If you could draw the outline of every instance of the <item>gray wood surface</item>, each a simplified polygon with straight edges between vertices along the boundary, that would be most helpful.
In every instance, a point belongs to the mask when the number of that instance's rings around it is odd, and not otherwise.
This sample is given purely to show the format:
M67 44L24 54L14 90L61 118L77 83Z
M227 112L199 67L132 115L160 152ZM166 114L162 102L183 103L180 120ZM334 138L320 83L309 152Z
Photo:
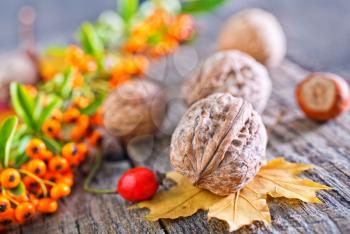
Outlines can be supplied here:
M223 8L210 15L198 17L200 37L194 45L184 47L174 55L153 65L148 78L163 81L168 85L169 94L172 98L168 116L162 132L156 136L138 141L128 147L131 161L106 161L94 184L106 188L115 187L117 179L123 171L134 165L144 165L162 172L170 171L169 156L169 145L171 132L185 108L178 96L178 86L199 61L215 51L215 38L220 25L227 16L238 9L248 6L262 6L279 16L290 40L288 57L280 67L270 71L274 86L273 93L267 109L263 115L267 125L271 124L280 110L287 110L287 114L281 123L275 127L271 134L268 149L268 157L272 158L281 155L294 162L313 163L318 167L304 174L306 177L335 188L333 190L320 192L318 197L326 203L322 205L305 204L296 200L276 199L268 199L272 217L272 225L268 227L258 222L241 229L238 233L350 233L350 117L349 112L336 120L325 124L317 124L305 118L296 106L294 98L294 89L296 82L304 77L310 71L322 69L332 70L344 75L350 74L350 68L346 64L346 57L350 55L349 46L345 47L347 32L343 32L340 37L328 35L337 31L340 27L317 27L312 30L313 23L319 26L329 21L338 22L350 6L346 1L328 1L324 0L298 1L271 0L262 1L254 0L240 1L236 0L229 3ZM40 217L35 221L12 231L12 233L201 233L225 233L227 228L222 221L207 221L205 212L200 212L192 217L175 220L162 220L158 222L148 222L141 217L147 210L131 210L127 208L131 205L115 195L94 196L83 192L80 178L74 188L72 195L63 201L58 212L51 216ZM309 32L319 40L303 40ZM329 10L332 17L323 17L325 10ZM306 21L306 14L310 14L312 21ZM337 2L339 8L330 3ZM335 51L330 49L337 47Z

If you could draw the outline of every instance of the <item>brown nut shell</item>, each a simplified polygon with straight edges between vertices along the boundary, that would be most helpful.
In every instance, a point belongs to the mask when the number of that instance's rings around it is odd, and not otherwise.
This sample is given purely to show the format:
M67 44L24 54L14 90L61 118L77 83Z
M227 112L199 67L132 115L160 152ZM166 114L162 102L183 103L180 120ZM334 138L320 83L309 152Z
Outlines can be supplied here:
M209 57L194 71L189 80L184 83L182 92L186 102L190 105L197 101L214 93L225 92L229 93L236 97L240 97L251 103L256 110L261 113L264 109L270 96L272 86L270 78L266 69L252 57L240 51L231 50L218 52Z
M350 90L349 86L346 81L342 78L334 74L330 73L312 73L297 85L296 92L296 99L299 106L306 116L313 120L320 121L326 121L335 118L349 109L350 103Z
M218 38L218 46L219 50L228 50L233 49L242 51L249 54L261 63L269 67L275 67L279 65L285 56L286 52L286 38L282 28L276 17L270 13L260 9L246 9L229 18L222 28Z
M136 79L127 82L123 84L110 93L104 104L104 125L111 134L121 139L124 143L129 142L133 137L154 134L160 127L165 113L166 97L164 90L159 86L153 82L145 80Z
M242 188L250 182L258 172L261 166L265 161L265 153L267 141L267 136L265 127L259 115L252 107L249 103L240 98L236 98L227 93L217 93L199 101L192 105L184 115L172 136L170 157L172 165L176 171L183 175L188 177L193 184L219 195L227 195L237 191Z

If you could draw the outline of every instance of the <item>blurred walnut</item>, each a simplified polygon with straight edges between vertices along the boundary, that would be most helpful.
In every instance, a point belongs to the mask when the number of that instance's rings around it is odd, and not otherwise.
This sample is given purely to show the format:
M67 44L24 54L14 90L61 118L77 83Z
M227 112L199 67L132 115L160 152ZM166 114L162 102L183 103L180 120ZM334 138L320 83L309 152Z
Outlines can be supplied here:
M189 105L213 93L222 92L227 92L236 97L240 97L251 103L258 112L263 112L271 92L271 81L265 68L248 55L241 52L231 50L233 51L226 51L218 52L208 58L195 70L190 79L184 85L183 90L183 94L186 100Z
M220 50L236 49L247 53L263 64L270 67L278 66L283 59L286 53L286 38L282 28L276 17L270 13L260 9L247 9L229 18L222 28L218 38L218 46Z
M144 80L132 80L125 83L111 92L104 105L105 114L104 115L104 124L106 128L111 134L120 138L125 143L127 142L136 136L147 135L155 133L159 128L162 122L165 110L166 100L164 91L157 84Z
M34 84L39 81L39 77L37 71L36 65L32 58L25 53L20 51L14 51L16 52L7 53L0 56L0 103L6 103L10 101L9 86L10 82L19 82L25 84Z
M266 130L259 115L252 107L249 103L240 98L236 98L229 94L217 93L199 101L192 105L185 114L176 129L172 137L170 154L171 162L176 171L188 177L193 184L201 188L207 189L216 194L221 195L228 195L242 188L251 181L254 176L256 175L265 159L265 153L267 141L267 137Z

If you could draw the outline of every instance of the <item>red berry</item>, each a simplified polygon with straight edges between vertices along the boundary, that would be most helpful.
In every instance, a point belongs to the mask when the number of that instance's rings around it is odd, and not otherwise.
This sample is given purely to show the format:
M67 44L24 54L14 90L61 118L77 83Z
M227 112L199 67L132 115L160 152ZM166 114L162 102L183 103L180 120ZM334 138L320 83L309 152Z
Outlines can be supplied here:
M152 197L156 193L158 186L157 178L154 172L147 168L141 167L135 167L137 168L130 169L123 174L120 179L118 185L118 193L126 200L135 202L140 201L146 200Z

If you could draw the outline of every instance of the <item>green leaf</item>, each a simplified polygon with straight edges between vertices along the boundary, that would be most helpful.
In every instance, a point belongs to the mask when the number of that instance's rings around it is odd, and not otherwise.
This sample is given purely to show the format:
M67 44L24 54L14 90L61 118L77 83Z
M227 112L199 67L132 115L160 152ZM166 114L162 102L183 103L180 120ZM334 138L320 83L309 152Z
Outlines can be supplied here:
M44 123L51 115L53 111L59 107L61 103L61 100L57 97L52 97L48 105L43 109L41 114L39 118L37 123L40 129Z
M64 72L62 79L62 83L60 84L59 91L61 97L65 99L67 99L69 98L72 91L73 77L74 72L72 68L70 67L69 69Z
M80 34L80 40L83 48L86 53L93 55L96 59L99 67L101 68L103 67L103 63L104 47L102 42L95 31L94 26L90 23L85 23L81 25Z
M18 121L17 117L16 116L12 116L12 117L7 118L3 123L0 130L0 157L2 166L6 168L8 165L10 152L12 141L16 128Z
M47 56L58 57L64 57L65 55L66 50L67 48L63 46L53 46L46 48L44 52L42 53Z
M30 159L29 158L25 153L23 153L21 154L16 155L14 162L14 166L15 168L19 168Z
M138 0L117 0L117 5L119 9L119 13L124 20L125 22L129 22L135 14L136 13L138 8L139 2Z
M91 104L84 108L80 110L81 113L86 115L90 115L94 114L101 105L103 102L105 98L105 95L100 95L98 96L97 96Z
M218 7L226 1L224 0L183 0L185 1L181 1L181 8L183 13L191 13L189 14L198 13L203 13L211 11Z
M41 134L39 138L43 141L48 149L52 152L56 154L60 154L61 150L61 147L59 143L54 140L49 138L44 135Z
M20 94L19 95L20 90L20 86L18 83L14 82L10 84L10 88L11 98L13 108L16 112L30 129L35 129L35 123L32 116L32 112L29 111L28 108L25 108L25 104L24 104Z
M8 190L12 195L18 197L22 195L26 192L25 186L23 182L20 182L18 186L12 189Z

